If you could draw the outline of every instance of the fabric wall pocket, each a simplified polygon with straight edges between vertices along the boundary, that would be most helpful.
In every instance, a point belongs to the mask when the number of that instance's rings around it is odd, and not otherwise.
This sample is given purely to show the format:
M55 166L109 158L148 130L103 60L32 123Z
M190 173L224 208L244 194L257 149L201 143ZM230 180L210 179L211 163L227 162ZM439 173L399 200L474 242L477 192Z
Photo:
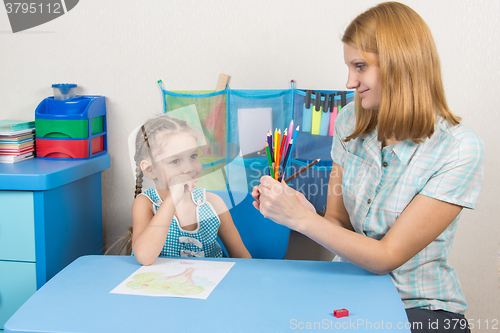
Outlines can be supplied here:
M323 214L326 210L327 195L329 190L328 185L331 168L331 161L326 160L322 160L315 165L287 183L289 186L305 195L306 199L311 202L319 214ZM292 175L300 170L310 164L314 160L294 159L291 163L289 173Z
M227 96L227 90L216 92L177 92L167 91L162 89L164 94L164 107L166 113L181 119L186 120L191 127L201 134L210 142L227 142L227 130L226 126L227 122L226 108Z
M292 180L290 184L305 195L313 204L318 211L324 211L326 204L328 185L332 162L331 155L331 149L336 117L340 109L354 99L354 92L340 91L332 91L294 90L293 106L294 112L294 124L299 125L300 129L291 156L291 168L286 173L287 177L317 159L321 159L320 163L315 165L297 179Z
M301 125L301 130L306 133L311 133L311 135L328 136L332 136L336 117L341 108L353 100L354 96L354 92L340 91L331 91L295 90L294 99L294 117L297 125Z
M294 146L294 150L292 153L292 159L298 159L313 160L319 158L323 161L331 159L330 153L331 149L333 132L336 116L341 107L352 101L354 96L354 92L338 91L329 91L295 90L294 97L294 124L300 125L300 131Z
M163 94L164 111L169 116L184 120L193 128L197 135L198 145L200 149L199 158L203 165L202 177L197 185L210 190L227 190L227 185L226 172L225 167L229 163L236 157L234 152L240 150L233 144L228 144L227 135L227 90L215 92L199 91L170 91L164 90L160 81L159 84Z
M292 90L230 90L229 95L228 130L228 141L240 144L241 156L246 157L257 156L259 151L262 152L266 139L267 132L272 131L276 128L280 128L284 131L285 127L289 125L292 117Z
M270 173L265 147L267 140L267 133L279 129L284 132L285 129L289 124L292 118L292 89L285 90L229 90L228 99L228 141L236 143L240 146L240 155L243 159L247 177L248 188L250 192L252 187L258 183L261 176ZM230 171L229 177L240 177Z
M327 186L331 161L330 154L337 112L354 98L354 92L326 90L295 90L293 80L291 89L281 90L242 90L228 89L215 92L197 91L181 92L165 91L159 81L163 93L165 113L186 120L195 130L203 141L199 145L211 147L209 151L204 151L201 157L204 166L209 166L207 176L221 168L224 173L215 181L200 185L212 190L251 191L253 186L258 184L261 176L276 174L285 178L291 175L294 170L307 165L306 161L321 159L319 163L290 184L304 189L304 185ZM320 211L326 200L326 195L312 191L308 196ZM293 135L293 149L284 168L286 154L280 155L291 146L289 134L285 142L285 130L295 132L298 126L300 131ZM274 139L280 138L282 146L278 147L267 139L267 132L271 132ZM266 144L271 152L272 158L268 158L265 148ZM311 181L303 180L311 176ZM276 151L280 152L277 159ZM272 162L278 165L273 167Z

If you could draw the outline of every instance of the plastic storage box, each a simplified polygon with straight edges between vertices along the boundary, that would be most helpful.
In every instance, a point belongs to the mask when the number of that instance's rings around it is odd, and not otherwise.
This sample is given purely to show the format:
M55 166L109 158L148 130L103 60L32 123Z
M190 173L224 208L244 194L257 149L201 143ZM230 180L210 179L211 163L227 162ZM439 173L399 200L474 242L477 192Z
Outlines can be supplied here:
M78 96L64 100L58 100L53 97L49 97L43 100L38 106L35 112L36 146L37 158L89 158L98 155L103 154L107 152L107 135L106 116L105 97L101 96Z

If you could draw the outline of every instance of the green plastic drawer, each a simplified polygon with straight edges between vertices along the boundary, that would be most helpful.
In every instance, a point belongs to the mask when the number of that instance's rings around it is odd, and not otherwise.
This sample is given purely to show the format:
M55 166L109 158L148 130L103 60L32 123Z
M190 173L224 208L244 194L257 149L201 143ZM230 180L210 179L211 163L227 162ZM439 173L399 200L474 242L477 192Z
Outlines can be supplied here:
M34 215L33 192L29 191L0 191L0 260L30 261L35 262L35 246L34 223Z
M91 125L91 134L93 135L98 134L104 131L104 120L103 122L104 116L99 116L101 117L95 117L90 119Z
M104 125L103 116L88 119L61 120L55 119L35 119L36 136L40 138L71 138L75 139L80 138L85 138L89 137L88 130L88 123L90 120L91 130L91 135L97 134L103 132Z
M3 329L6 322L18 309L26 301L36 292L36 263L31 263L4 261L0 261L0 329Z

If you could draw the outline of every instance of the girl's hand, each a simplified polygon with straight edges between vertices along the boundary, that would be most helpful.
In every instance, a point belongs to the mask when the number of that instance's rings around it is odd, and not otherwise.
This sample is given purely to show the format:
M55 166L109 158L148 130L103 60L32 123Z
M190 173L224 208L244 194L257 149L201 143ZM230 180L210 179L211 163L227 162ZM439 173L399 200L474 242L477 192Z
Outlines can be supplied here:
M173 201L174 205L177 205L183 198L185 193L192 192L196 185L196 180L192 178L186 174L181 174L173 177L169 180L168 185Z
M283 181L281 183L268 176L261 177L261 184L255 187L252 192L252 196L259 201L253 203L256 208L260 210L264 217L268 218L276 222L287 226L296 230L296 223L312 211L315 215L317 213L311 203L307 201L302 194L292 189Z

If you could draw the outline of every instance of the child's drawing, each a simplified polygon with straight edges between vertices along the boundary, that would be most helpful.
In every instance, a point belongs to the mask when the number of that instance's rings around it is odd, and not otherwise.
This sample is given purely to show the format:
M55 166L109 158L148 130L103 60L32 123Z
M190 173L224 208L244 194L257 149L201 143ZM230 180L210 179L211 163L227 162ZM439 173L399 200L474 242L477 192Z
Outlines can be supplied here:
M140 273L133 276L133 281L128 282L126 286L131 289L140 290L147 294L160 294L169 293L177 295L188 295L199 294L205 290L203 287L195 285L192 276L195 269L193 268L189 268L177 275L171 276L167 276L163 273L157 272Z
M228 272L235 262L199 260L174 259L158 258L153 265L141 267L114 289L110 293L151 296L178 297L206 299L208 296Z

